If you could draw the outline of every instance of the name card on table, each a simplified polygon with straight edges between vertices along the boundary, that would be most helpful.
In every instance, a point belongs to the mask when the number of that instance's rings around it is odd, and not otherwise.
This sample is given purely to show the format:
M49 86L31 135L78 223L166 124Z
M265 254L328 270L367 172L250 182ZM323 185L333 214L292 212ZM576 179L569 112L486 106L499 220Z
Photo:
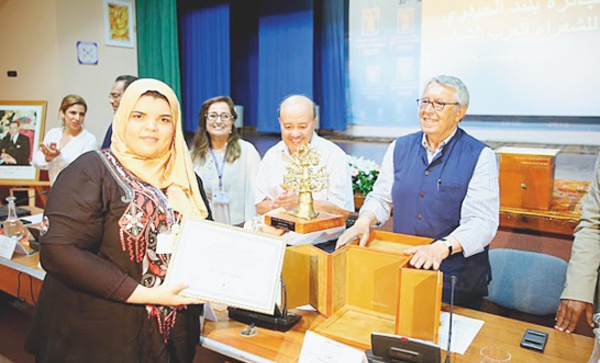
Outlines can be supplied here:
M0 235L0 257L2 257L10 260L14 252L27 256L33 254L26 250L24 246L18 241L12 238L7 237L3 235Z
M298 363L310 363L314 362L331 363L366 363L367 359L364 351L351 347L307 330L304 339Z

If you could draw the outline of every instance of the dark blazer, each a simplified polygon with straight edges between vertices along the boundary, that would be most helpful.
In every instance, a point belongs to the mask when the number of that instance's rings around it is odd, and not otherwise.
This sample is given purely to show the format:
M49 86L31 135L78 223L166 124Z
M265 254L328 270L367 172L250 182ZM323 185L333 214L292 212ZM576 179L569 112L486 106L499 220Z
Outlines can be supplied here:
M7 153L16 159L17 165L29 165L30 147L30 142L28 137L20 133L17 138L17 142L13 143L11 139L11 135L7 134L0 143L0 152L4 152Z

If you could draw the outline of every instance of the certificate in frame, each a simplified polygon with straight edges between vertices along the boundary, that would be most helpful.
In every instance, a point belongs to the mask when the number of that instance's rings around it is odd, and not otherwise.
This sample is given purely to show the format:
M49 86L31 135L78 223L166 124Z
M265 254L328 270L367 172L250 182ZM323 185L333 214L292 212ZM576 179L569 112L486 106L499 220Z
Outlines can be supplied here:
M184 283L189 286L181 292L182 295L267 314L273 314L280 291L279 284L286 245L285 241L275 236L254 233L243 229L208 221L184 219L180 232L177 238L165 283L169 285Z

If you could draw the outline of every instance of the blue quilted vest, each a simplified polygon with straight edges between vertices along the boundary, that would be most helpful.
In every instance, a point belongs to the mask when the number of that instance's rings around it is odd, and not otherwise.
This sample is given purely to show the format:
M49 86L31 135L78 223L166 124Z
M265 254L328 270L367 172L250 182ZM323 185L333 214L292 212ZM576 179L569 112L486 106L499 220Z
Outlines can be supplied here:
M394 181L392 189L394 232L429 237L434 240L448 235L459 226L462 203L466 195L469 182L474 171L481 151L487 146L466 133L458 127L456 134L429 165L426 151L422 145L423 131L397 138L394 153ZM454 254L443 261L440 268L444 275L443 302L450 303L450 280L448 276L455 275L457 279L455 294L455 303L462 305L469 305L469 301L478 300L487 295L487 286L491 278L491 273L487 248L483 252L465 259L462 253Z

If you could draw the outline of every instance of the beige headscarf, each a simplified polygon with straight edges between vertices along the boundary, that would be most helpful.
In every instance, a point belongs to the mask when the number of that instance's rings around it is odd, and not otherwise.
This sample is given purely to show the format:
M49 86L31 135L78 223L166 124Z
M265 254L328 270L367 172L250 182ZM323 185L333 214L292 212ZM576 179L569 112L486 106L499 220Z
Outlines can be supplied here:
M201 197L188 148L185 142L180 121L180 109L178 100L172 89L162 82L154 79L139 79L132 83L126 90L121 99L119 108L115 114L112 125L113 132L111 142L111 151L123 166L142 180L160 189L167 189L168 202L170 207L187 217L206 218L208 214L207 209ZM130 147L125 143L125 129L131 113L135 105L142 95L149 91L155 91L165 96L170 104L172 119L176 126L175 135L170 150L160 157L154 158L143 157L134 153Z

